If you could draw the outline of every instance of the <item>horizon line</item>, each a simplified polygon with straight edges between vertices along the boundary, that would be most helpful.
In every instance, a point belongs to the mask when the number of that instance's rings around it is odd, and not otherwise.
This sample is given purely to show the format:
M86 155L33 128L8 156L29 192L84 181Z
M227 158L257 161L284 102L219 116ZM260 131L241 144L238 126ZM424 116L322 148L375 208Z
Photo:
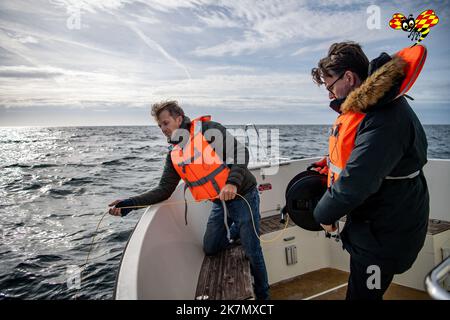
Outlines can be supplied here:
M159 127L154 124L150 125L136 124L124 124L122 125L41 125L35 125L27 126L29 125L21 126L6 126L0 125L0 128L5 128L3 129L10 128L63 128L86 127ZM243 126L247 125L266 126L270 125L279 126L290 126L295 125L310 126L317 125L330 126L333 124L329 123L293 123L271 124L267 123L255 124L223 124L221 125L228 126ZM422 125L430 126L431 125L442 125L446 126L450 125L450 123L422 123Z

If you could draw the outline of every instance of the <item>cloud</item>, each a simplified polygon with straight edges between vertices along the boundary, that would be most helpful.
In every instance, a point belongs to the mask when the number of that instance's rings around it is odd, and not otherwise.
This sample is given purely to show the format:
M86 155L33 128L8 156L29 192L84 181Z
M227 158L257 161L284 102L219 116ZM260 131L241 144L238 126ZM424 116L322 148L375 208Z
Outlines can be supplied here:
M136 22L142 23L153 24L157 24L161 23L161 20L155 17L144 16L133 13L130 13L129 15L137 20Z
M387 19L400 5L388 3L379 3L379 7L382 14L379 29L369 30L367 26L369 15L366 10L373 3L368 1L327 1L311 2L286 0L280 3L271 1L223 1L224 10L217 12L207 12L211 16L210 20L201 18L206 27L239 28L235 33L226 33L226 37L219 37L217 43L212 45L202 45L194 49L191 53L199 57L220 57L246 55L252 55L260 51L279 48L291 44L295 44L302 47L289 54L296 55L322 50L327 44L338 41L349 40L359 41L367 44L380 42L398 38L398 34L387 28ZM444 16L448 14L449 9L443 8L439 12ZM411 4L408 4L404 9L408 11Z
M171 62L175 64L175 65L183 70L188 78L192 78L191 77L190 73L187 67L181 63L174 57L170 54L158 43L147 36L133 23L127 23L130 29L134 31L145 44L152 48L156 48L161 54Z
M0 69L0 78L21 78L19 79L28 78L34 79L37 78L51 78L65 74L60 69L54 68L48 67L50 68L40 68L24 66L2 66Z
M172 30L184 33L193 33L191 34L199 33L203 32L203 29L199 27L195 26L176 26L172 28L174 29Z
M25 44L30 43L31 43L35 44L39 42L36 38L29 35L24 35L20 36L18 35L14 35L10 33L7 34L12 38L15 39L21 43Z
M406 36L390 30L384 25L378 30L368 30L366 24L366 7L374 1L333 0L307 1L290 0L278 1L249 0L245 1L219 0L109 0L105 1L83 0L39 0L31 1L0 2L0 106L25 110L35 106L102 110L110 108L144 108L156 100L176 99L195 110L228 110L241 119L260 110L269 115L278 110L289 112L316 112L310 106L324 106L328 104L326 92L311 82L309 71L326 52L330 44L337 41L354 40L362 44L369 57L378 55L380 51L394 52L403 44L410 45ZM417 82L412 94L424 103L440 103L448 99L448 71L450 67L447 58L448 23L443 20L426 40L429 47L429 60L423 72L427 80ZM412 13L418 11L414 4L379 2L384 23L396 6ZM79 29L69 29L66 24L75 7L81 11L81 24ZM431 1L431 5L444 18L449 14L446 5Z
M277 105L282 108L299 104L304 105L324 102L325 98L319 90L311 90L312 83L309 75L271 73L263 75L258 74L248 75L248 68L219 67L214 69L215 75L211 74L211 70L201 77L193 79L160 80L154 81L149 80L140 82L117 75L95 72L85 72L47 67L38 68L34 67L15 66L0 68L0 105L11 107L41 105L59 105L63 106L80 105L91 108L103 104L108 105L121 104L125 106L147 105L153 101L162 100L170 98L179 99L187 103L201 107L219 106L237 110L266 109ZM307 91L311 93L306 97L300 93ZM42 81L36 82L36 78ZM316 95L311 94L316 91Z
M238 21L236 21L229 17L223 12L207 12L209 13L203 16L199 16L200 21L207 27L212 28L235 28L240 27L240 25Z
M284 1L280 4L269 1L243 2L226 1L225 5L229 14L220 13L212 16L213 25L206 23L207 26L217 26L225 27L229 25L233 27L240 26L242 31L234 37L212 46L202 46L195 49L192 53L199 57L212 56L219 57L229 55L236 56L242 54L252 54L259 50L278 47L286 44L298 42L303 43L312 39L327 39L353 36L356 30L364 33L368 30L361 30L361 26L365 26L365 17L360 6L356 6L350 10L325 12L318 9L313 9L301 2L295 1ZM239 21L238 22L229 24L229 21Z
M303 55L307 53L314 52L319 52L317 51L323 52L327 52L329 47L330 47L330 41L325 41L327 42L322 42L318 44L312 45L308 45L302 46L302 47L291 54L293 56L298 56Z
M247 66L237 65L227 65L223 66L218 66L208 67L206 70L208 74L215 73L226 74L230 73L234 74L238 73L239 74L246 74L253 73L257 71L257 70L258 69Z
M118 9L124 5L124 4L130 2L126 0L104 0L100 1L94 0L49 0L50 4L56 6L65 8L69 11L77 10L84 10L91 13L95 13L99 10L112 9Z

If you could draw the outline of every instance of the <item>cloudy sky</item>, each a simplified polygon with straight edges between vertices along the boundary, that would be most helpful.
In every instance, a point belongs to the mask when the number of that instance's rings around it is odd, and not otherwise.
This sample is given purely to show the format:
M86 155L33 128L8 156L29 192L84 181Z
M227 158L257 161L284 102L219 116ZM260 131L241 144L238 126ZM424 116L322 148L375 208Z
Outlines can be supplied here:
M450 123L450 86L449 1L367 1L345 0L331 1L271 0L136 0L16 0L0 2L0 126L131 125L152 124L149 114L149 104L160 100L177 99L190 115L212 114L215 120L228 124L261 123L272 124L324 124L332 122L335 115L328 107L328 96L324 88L313 85L310 75L311 70L333 42L351 40L360 41L370 60L383 51L391 54L411 44L406 32L389 29L388 22L394 12L417 15L425 9L434 9L440 20L424 42L429 51L427 62L419 79L410 93L416 100L411 103L423 123ZM381 24L377 27L377 8Z

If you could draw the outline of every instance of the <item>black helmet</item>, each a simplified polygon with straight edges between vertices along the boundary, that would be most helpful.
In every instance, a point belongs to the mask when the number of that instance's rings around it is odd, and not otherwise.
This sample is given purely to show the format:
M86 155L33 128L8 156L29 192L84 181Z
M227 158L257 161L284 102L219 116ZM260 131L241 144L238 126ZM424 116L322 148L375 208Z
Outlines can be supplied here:
M286 211L295 224L304 229L311 231L319 231L323 229L315 220L313 214L315 207L327 189L327 176L319 173L313 170L306 170L295 176L289 183L286 189Z

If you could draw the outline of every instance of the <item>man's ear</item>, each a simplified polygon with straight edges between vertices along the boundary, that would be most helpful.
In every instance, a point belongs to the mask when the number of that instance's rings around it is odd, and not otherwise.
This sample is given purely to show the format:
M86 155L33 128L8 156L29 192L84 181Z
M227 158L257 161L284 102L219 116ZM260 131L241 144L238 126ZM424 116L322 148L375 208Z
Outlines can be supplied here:
M354 72L347 70L344 75L345 82L346 80L352 88L353 87L354 87L357 82L357 76Z
M176 121L177 122L177 126L180 127L182 122L183 122L183 116L179 115L181 116L177 116Z

